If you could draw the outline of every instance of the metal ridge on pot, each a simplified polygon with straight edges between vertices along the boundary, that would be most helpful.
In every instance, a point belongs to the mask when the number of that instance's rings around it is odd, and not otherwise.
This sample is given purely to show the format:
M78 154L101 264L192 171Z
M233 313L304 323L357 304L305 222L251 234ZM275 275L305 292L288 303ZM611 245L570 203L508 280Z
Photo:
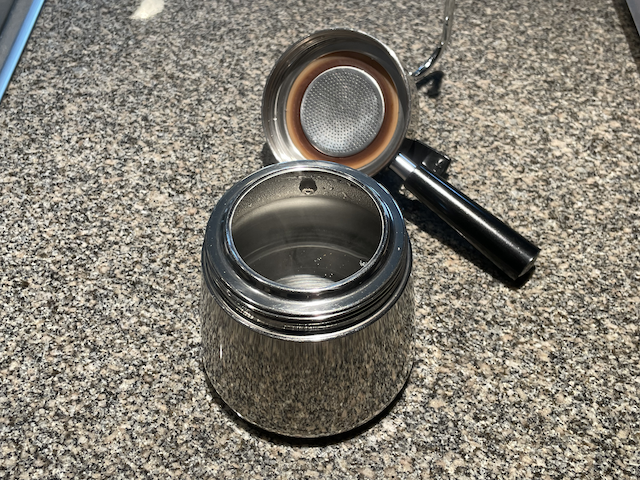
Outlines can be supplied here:
M220 397L243 418L267 430L290 436L313 437L337 434L361 425L383 410L401 390L411 369L414 307L411 281L411 250L402 215L390 194L380 185L361 172L331 162L297 161L269 166L245 178L224 194L214 209L207 226L202 253L202 335L205 370Z

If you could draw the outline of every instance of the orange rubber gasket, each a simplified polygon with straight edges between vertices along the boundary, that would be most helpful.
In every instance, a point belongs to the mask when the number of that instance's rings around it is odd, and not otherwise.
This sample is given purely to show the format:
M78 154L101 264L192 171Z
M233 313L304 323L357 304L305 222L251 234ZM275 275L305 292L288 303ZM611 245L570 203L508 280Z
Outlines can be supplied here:
M399 103L397 91L391 78L384 68L377 62L369 57L355 52L344 51L327 54L313 61L301 72L293 83L288 95L286 107L286 123L289 135L293 143L306 159L332 161L358 169L368 164L382 153L392 139L397 126L399 114ZM304 133L300 119L300 110L303 96L311 82L321 73L336 66L349 66L361 69L373 77L379 85L383 95L385 110L383 121L378 134L370 144L363 150L353 155L345 157L333 157L325 154L316 149L309 141Z

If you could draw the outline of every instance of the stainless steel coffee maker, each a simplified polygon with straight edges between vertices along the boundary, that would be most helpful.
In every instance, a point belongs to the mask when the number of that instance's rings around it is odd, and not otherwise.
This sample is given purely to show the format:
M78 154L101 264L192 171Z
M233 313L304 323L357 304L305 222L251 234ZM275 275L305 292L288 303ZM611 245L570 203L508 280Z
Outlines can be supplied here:
M365 33L346 29L332 29L319 31L295 43L284 52L274 67L265 85L262 108L262 120L266 138L277 162L305 159L326 160L349 166L372 176L387 166L401 177L407 189L466 239L513 280L531 270L539 251L538 247L419 162L400 152L402 143L411 132L411 124L415 121L417 94L416 85L433 67L449 41L453 22L454 0L446 0L443 31L439 42L429 59L414 71L406 69L392 50L380 41Z
M403 388L412 366L415 309L411 273L411 248L401 211L388 191L371 177L388 165L414 194L510 276L517 278L530 269L540 249L447 183L433 166L426 166L403 147L415 111L416 83L431 69L445 48L451 32L454 1L446 0L443 34L432 56L414 72L407 71L388 47L365 33L343 29L322 30L294 44L281 56L266 82L262 110L264 131L277 162L248 176L226 192L215 207L206 229L202 255L202 335L204 368L217 393L240 417L271 432L298 437L320 437L346 432L370 420L386 408Z

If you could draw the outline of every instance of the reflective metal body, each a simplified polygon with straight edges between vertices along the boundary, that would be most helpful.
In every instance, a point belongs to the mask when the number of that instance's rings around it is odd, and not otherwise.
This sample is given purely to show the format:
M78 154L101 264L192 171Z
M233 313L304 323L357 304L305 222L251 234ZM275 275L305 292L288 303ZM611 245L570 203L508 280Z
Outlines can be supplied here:
M0 101L1 101L33 28L45 0L0 0Z
M287 161L310 158L334 161L353 167L369 175L374 175L385 167L398 151L409 131L416 109L416 81L403 66L393 51L373 37L361 32L345 29L330 29L317 32L293 45L285 51L270 74L264 89L262 108L262 121L267 141L277 161ZM385 134L378 147L366 152L356 152L344 151L338 155L333 152L329 155L323 154L321 146L317 151L306 152L295 142L296 134L293 124L291 98L295 90L294 85L318 59L331 59L332 54L338 56L335 67L341 68L357 66L361 76L377 75L376 86L381 88L388 84L386 97L393 97L394 109L386 108L386 113L393 114L395 118L389 119ZM313 114L304 115L304 110L300 109L301 121L313 121ZM327 90L324 98L329 101L336 90ZM325 129L339 131L335 123L325 125ZM367 58L374 66L364 62ZM376 104L377 100L370 100L370 104ZM353 153L362 155L346 156ZM355 129L356 136L360 130Z
M267 141L277 161L284 162L306 158L332 161L355 168L369 175L374 175L387 166L402 178L407 189L452 227L513 280L521 276L532 268L540 251L538 247L419 162L399 152L406 136L413 136L409 130L415 116L416 84L434 65L450 38L455 0L446 0L444 26L440 42L430 58L413 73L408 73L391 50L381 42L364 33L343 29L334 29L317 32L297 42L285 51L274 67L265 85L262 108L262 120Z
M430 57L417 69L411 74L417 81L423 78L434 66L443 53L446 46L449 43L453 27L453 16L455 8L455 0L445 0L445 4L443 26L443 31L439 42Z
M337 434L361 425L383 410L398 394L411 371L414 305L410 276L412 254L401 213L389 193L371 178L347 167L325 162L303 161L279 164L264 168L235 185L219 200L208 223L202 253L203 274L201 304L204 368L219 396L243 418L267 430L290 436L315 437Z
M345 157L353 155L365 149L377 137L383 122L385 106L382 91L372 76L361 70L348 66L338 66L325 71L313 79L304 94L300 109L300 120L305 135L313 146L321 152L334 157Z

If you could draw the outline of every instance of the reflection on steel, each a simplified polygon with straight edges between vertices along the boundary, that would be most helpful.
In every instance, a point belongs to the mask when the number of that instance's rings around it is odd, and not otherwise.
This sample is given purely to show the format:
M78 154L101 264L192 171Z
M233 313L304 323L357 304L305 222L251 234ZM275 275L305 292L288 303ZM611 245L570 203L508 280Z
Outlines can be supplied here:
M355 168L369 175L374 175L387 166L401 177L407 189L512 279L518 279L532 268L540 251L538 247L437 175L417 158L410 158L403 146L407 137L412 137L411 124L415 122L417 96L415 83L433 64L439 54L413 74L408 73L391 50L380 41L364 33L345 29L331 29L317 32L295 43L283 53L267 79L263 96L262 119L266 138L276 160L282 162L303 158L328 160ZM447 0L444 27L441 47L449 40L454 2ZM313 99L311 108L305 107L304 98ZM376 115L380 116L377 122L371 119Z
M203 275L201 304L204 368L218 394L241 417L269 431L296 437L320 437L348 431L370 420L392 402L408 378L412 360L414 300L410 278L411 256L409 241L399 209L387 191L369 177L350 168L326 162L306 161L272 165L251 175L228 191L216 205L207 227L202 254Z
M443 23L443 29L440 40L430 57L417 69L411 74L417 81L423 78L435 65L441 56L450 40L453 27L453 19L455 7L455 0L446 0Z
M45 0L14 0L13 3L5 2L0 7L0 101L2 99L12 75L34 26L44 1Z
M627 0L627 2L628 6L633 18L637 29L640 34L640 0Z

